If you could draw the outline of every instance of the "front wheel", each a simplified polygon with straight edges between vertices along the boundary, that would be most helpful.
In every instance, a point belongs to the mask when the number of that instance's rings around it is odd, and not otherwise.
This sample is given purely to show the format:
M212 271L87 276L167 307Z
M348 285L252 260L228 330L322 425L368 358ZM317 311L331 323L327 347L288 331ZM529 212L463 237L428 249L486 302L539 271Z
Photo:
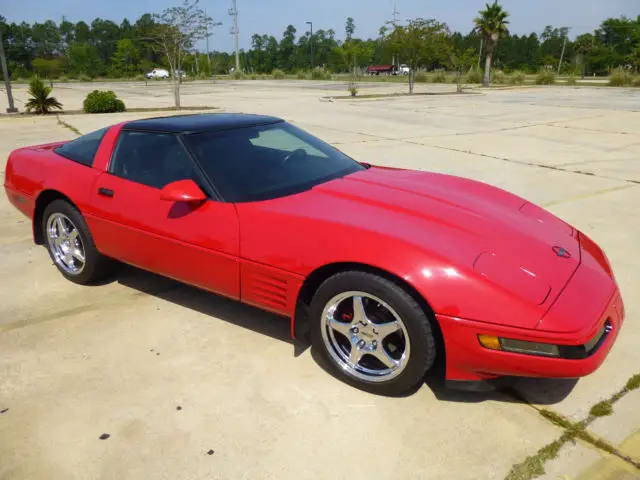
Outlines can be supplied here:
M421 384L427 371L435 361L436 348L429 318L417 302L399 285L385 278L370 273L350 271L337 274L329 278L319 287L311 303L311 334L313 347L331 367L337 377L358 388L374 393L385 395L401 395Z

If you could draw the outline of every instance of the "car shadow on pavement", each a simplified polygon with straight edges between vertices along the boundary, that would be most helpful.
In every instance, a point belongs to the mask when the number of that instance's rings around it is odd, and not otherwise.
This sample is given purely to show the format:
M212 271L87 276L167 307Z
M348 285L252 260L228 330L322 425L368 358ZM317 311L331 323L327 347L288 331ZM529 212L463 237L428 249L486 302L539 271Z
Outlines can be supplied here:
M294 357L300 356L306 348L291 338L289 319L238 302L182 283L174 280L126 265L119 265L111 281L115 281L125 286L145 294L151 295L225 322L263 334L280 341L291 344L294 348Z
M162 299L209 316L292 345L295 357L302 355L309 347L308 342L299 342L291 339L289 319L241 303L161 276L126 265L120 265L112 278L103 283L109 283L115 281L136 291ZM577 379L540 379L528 378L514 379L506 385L489 391L479 392L449 389L445 386L444 361L438 361L425 377L424 385L432 391L437 399L441 401L475 403L486 401L496 401L512 403L532 403L542 405L550 405L560 402L569 395L577 383ZM319 355L312 351L311 356L318 365L329 374L334 375L332 370ZM414 390L407 392L401 396L410 396L423 386L418 385Z
M425 379L425 383L439 400L444 401L470 403L477 403L485 401L496 401L512 403L551 405L561 402L572 392L579 379L524 378L512 377L502 377L494 388L486 391L472 391L451 389L445 386L445 379L444 366L441 361L430 370Z

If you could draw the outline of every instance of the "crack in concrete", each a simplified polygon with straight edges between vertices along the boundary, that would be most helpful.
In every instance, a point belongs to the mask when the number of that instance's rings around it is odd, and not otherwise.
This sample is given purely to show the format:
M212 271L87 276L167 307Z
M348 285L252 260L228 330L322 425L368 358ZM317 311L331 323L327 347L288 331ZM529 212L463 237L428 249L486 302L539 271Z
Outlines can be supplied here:
M571 173L602 178L627 182L636 184L640 184L639 180L628 179L596 174L591 172L562 168L559 166L549 165L502 157L460 149L424 143L414 142L406 140L399 140L406 143L432 147L441 149L451 151L488 158L490 158L516 164L549 169Z
M544 474L544 464L548 461L556 458L562 446L571 441L581 440L597 450L611 454L634 467L640 471L640 461L634 459L620 451L617 447L606 440L590 432L587 428L599 416L593 414L593 406L587 417L579 422L573 422L555 411L541 408L529 402L515 389L511 388L508 392L511 396L535 410L549 422L563 429L562 435L557 439L539 449L537 453L528 457L519 464L514 464L504 480L529 480ZM632 391L640 387L640 373L631 377L622 389L612 395L602 403L608 403L611 407L619 400Z
M76 135L80 136L83 134L77 128L70 124L60 119L60 115L56 114L57 123L62 126L70 130L76 134Z
M635 184L626 184L624 185L618 186L605 189L581 195L578 195L566 198L545 203L541 204L542 207L546 208L557 205L578 200L585 199L609 193L617 191L635 187Z

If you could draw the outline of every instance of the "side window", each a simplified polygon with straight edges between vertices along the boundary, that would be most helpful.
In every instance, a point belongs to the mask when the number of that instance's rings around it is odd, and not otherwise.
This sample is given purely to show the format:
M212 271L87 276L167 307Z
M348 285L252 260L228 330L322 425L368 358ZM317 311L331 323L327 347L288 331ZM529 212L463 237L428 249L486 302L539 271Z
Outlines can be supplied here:
M123 130L120 134L110 164L109 170L111 174L135 182L160 189L172 182L187 179L197 179L191 159L178 139L176 135L162 133L129 131Z
M84 135L61 146L55 149L55 152L64 157L87 166L92 166L96 153L103 138L109 128L103 128L103 129Z

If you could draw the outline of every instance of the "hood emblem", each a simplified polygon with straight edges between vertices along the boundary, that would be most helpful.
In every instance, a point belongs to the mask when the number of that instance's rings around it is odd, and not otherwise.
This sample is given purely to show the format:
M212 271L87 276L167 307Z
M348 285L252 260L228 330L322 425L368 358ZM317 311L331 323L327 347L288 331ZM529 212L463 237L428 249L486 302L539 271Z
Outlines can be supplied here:
M571 256L570 252L565 249L565 248L557 246L553 246L552 249L557 256L563 258L567 259L571 258Z

